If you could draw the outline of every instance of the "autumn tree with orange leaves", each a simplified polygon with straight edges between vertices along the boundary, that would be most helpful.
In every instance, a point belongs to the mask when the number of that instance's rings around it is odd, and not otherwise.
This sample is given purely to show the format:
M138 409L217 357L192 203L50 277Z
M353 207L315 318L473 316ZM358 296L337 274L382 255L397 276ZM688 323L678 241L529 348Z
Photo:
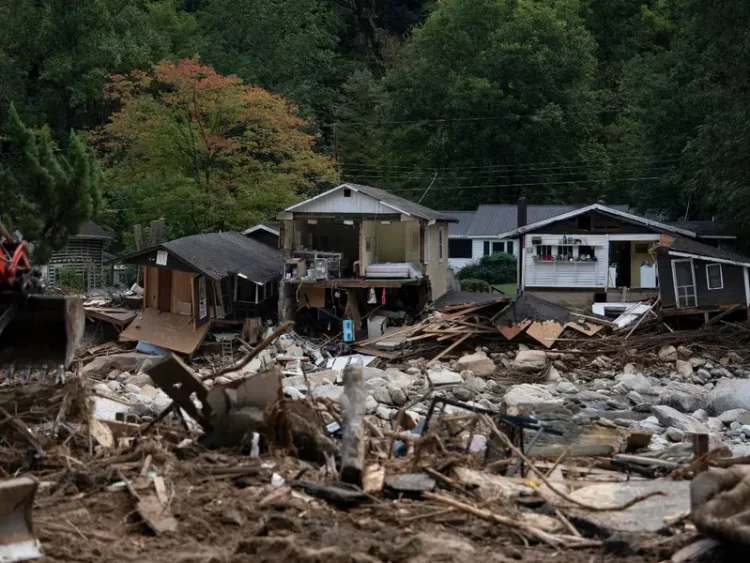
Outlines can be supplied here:
M235 76L223 76L192 58L177 62L162 61L150 72L135 71L125 76L113 76L104 95L118 107L107 124L95 135L106 154L110 200L121 202L131 222L166 217L171 236L220 230L240 230L272 217L279 210L299 200L317 186L334 181L335 175L331 159L315 151L315 138L304 131L306 123L298 114L296 107L280 96L244 83Z

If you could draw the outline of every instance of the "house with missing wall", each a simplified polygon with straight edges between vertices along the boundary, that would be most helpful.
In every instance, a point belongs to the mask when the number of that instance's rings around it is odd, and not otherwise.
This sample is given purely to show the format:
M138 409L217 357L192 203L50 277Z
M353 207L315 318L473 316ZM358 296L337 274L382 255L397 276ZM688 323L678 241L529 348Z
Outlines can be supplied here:
M267 317L276 312L278 285L284 265L284 257L280 251L236 232L224 232L193 235L174 240L135 252L120 258L120 262L144 268L144 297L143 310L119 337L125 340L141 341L184 354L192 354L204 340L211 326L240 326L246 317Z
M509 205L503 204L494 204L480 205L476 211L442 211L446 215L454 218L458 221L450 225L449 240L449 264L456 271L469 264L478 261L481 257L500 252L518 255L518 248L515 239L500 236L515 229L522 224L534 223L571 212L586 206L588 204L558 204L528 205L525 198L521 198L518 204ZM628 205L613 205L613 209L628 212Z
M669 280L683 292L696 293L697 299L687 297L683 304L676 300L674 308L681 314L692 308L700 307L698 291L702 288L697 279L694 284L687 284L686 266L678 261L673 272L670 263L658 264L656 258L666 236L672 238L677 246L690 243L703 262L716 263L719 252L729 252L704 244L696 232L646 218L601 204L594 204L570 212L533 223L523 224L523 214L519 213L519 228L499 234L499 238L516 240L520 251L518 258L518 283L520 289L542 298L567 306L586 307L595 302L639 301L656 296L663 286L666 293ZM736 275L731 283L733 287L744 294L744 280L740 285ZM730 252L737 264L741 268L742 260ZM675 256L676 249L667 250L669 256ZM711 291L728 292L715 286ZM667 294L665 302L668 310L670 301ZM711 299L707 299L706 306L712 307ZM711 266L710 271L714 273L718 269Z
M453 218L375 187L346 183L286 209L277 215L280 226L280 244L287 258L281 293L279 317L283 319L290 319L300 307L321 309L317 319L323 324L344 314L355 318L376 302L382 309L399 308L398 304L411 304L418 309L429 301L441 297L449 289L448 252L448 230Z

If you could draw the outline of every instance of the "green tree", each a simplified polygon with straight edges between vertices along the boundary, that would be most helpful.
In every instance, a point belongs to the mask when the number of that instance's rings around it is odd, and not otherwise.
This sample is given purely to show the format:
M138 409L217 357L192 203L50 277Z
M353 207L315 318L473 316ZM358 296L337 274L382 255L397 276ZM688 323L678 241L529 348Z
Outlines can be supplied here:
M236 76L224 76L190 58L178 62L162 61L149 73L137 71L125 76L113 76L106 97L120 108L96 135L107 155L108 175L114 188L107 196L129 211L129 222L142 222L165 216L171 233L176 236L215 230L243 229L256 222L270 218L280 209L293 203L312 189L334 179L332 160L314 151L315 138L301 130L307 125L291 104L281 97L255 86L246 86Z
M593 88L596 70L595 43L584 25L578 0L550 2L539 0L446 0L438 4L423 26L415 30L397 61L385 74L387 121L382 132L387 145L381 163L388 172L364 173L344 168L345 175L392 186L417 199L436 178L424 204L455 208L471 208L479 202L515 199L526 186L535 185L533 194L549 199L565 197L562 188L577 180L588 180L587 175L565 169L543 168L537 164L596 157L601 151L596 142L598 107Z
M103 87L112 73L125 73L137 68L149 68L154 62L170 56L194 56L200 44L194 16L180 11L176 0L8 0L0 3L0 103L15 102L19 111L33 127L48 123L54 133L62 135L71 128L80 129L98 125L105 121L109 111L102 98Z
M70 237L76 235L82 223L96 215L101 205L101 173L96 158L79 135L71 131L66 150L59 149L50 138L48 131L35 132L25 126L11 105L9 123L9 135L6 145L9 150L0 161L0 196L3 202L3 213L5 221L22 232L26 239L35 243L35 260L43 263L53 251L62 248Z

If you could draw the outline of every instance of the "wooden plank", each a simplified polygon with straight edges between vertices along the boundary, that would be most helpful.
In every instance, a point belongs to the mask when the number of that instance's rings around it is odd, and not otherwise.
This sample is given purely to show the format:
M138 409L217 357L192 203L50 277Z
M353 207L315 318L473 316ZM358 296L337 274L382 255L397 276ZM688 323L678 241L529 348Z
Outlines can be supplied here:
M172 270L171 289L171 312L182 314L192 314L192 273ZM190 312L186 312L184 304L187 303L190 307Z
M454 349L466 340L472 336L471 332L470 334L466 334L461 337L448 347L432 359L428 364L429 365L434 363Z
M564 325L567 327L573 329L585 335L589 336L593 336L599 332L604 328L603 325L596 325L588 322L588 329L581 324L574 322L569 322Z
M509 341L522 332L527 329L528 326L533 322L527 318L519 323L509 326L505 325L497 327L498 331Z
M539 343L548 348L552 347L557 339L565 329L565 325L559 323L555 321L544 321L542 322L534 322L526 329L526 334L538 341Z
M127 341L142 341L187 355L192 354L200 345L206 337L210 325L208 322L194 331L190 317L169 313L161 312L155 309L147 308L120 334L120 340Z

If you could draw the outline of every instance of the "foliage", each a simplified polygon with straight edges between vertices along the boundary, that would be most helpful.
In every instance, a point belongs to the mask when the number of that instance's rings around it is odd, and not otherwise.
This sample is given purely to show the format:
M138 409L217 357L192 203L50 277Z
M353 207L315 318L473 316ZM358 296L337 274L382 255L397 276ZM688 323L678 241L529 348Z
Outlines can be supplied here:
M504 253L497 253L484 256L475 263L465 266L459 270L458 275L459 279L464 280L475 279L482 280L491 285L499 284L512 283L516 281L517 273L517 264L516 257L510 254Z
M490 284L483 280L475 279L461 279L461 287L462 291L470 292L483 293L489 293L493 290Z
M74 132L70 133L66 150L61 149L50 139L47 131L35 132L25 126L14 107L10 106L8 151L0 161L0 196L3 202L3 214L6 221L21 231L26 239L35 243L35 259L43 264L52 252L62 248L70 237L76 235L82 223L96 215L101 205L101 172L96 158L79 135Z
M335 179L331 161L313 150L315 138L301 130L307 124L297 113L296 108L280 96L254 86L245 86L236 76L223 76L191 58L176 62L162 61L149 73L137 71L125 76L113 76L106 93L108 99L120 106L97 137L106 153L111 183L120 188L111 192L110 197L128 202L131 221L140 222L165 216L174 236L216 230L243 229L256 222L267 219L284 207L292 204L314 187Z
M56 270L56 285L64 289L70 290L74 290L77 292L82 292L85 288L85 283L83 277L76 273L74 269L68 267L64 267Z
M68 2L57 0L13 0L0 3L0 103L15 101L20 112L33 127L49 124L53 133L62 135L71 128L83 128L97 125L105 119L109 108L103 103L102 89L111 73L126 73L138 68L147 68L154 62L171 55L192 56L200 47L194 16L178 11L178 0L75 0Z

